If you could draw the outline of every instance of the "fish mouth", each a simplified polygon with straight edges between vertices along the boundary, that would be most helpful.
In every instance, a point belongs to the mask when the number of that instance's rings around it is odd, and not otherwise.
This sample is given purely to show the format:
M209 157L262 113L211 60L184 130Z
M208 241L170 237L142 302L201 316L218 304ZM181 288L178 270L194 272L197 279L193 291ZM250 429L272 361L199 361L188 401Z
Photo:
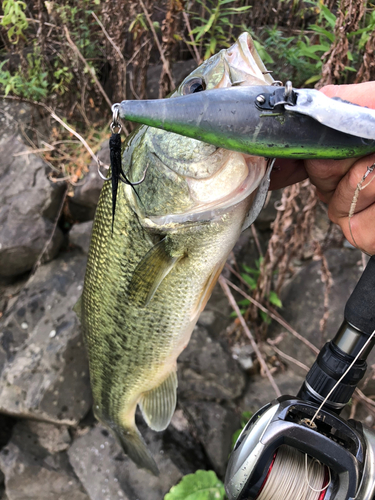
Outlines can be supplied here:
M270 73L266 68L255 47L254 42L250 35L246 32L243 32L239 37L236 43L226 50L224 56L228 71L231 85L239 85L243 86L252 85L271 85L274 81Z
M242 202L255 192L263 178L266 172L267 160L262 157L253 156L231 152L230 158L225 163L214 175L208 178L202 179L185 178L189 188L191 197L194 202L194 206L187 211L177 214L168 214L161 216L149 216L148 219L154 224L161 226L172 224L205 221L211 221L219 217L225 212ZM236 176L232 175L235 171Z

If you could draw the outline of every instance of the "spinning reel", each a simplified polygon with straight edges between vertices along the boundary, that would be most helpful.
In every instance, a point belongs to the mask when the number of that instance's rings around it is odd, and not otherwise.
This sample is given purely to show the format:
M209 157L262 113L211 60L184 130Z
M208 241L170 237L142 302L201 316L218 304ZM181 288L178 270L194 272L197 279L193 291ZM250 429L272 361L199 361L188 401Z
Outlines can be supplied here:
M375 500L375 432L362 426L360 422L351 419L347 421L340 417L340 412L349 401L358 383L364 375L367 366L366 359L375 343L375 257L372 257L345 307L344 320L334 339L323 347L296 397L283 396L268 404L254 414L239 437L230 458L225 480L225 487L229 500Z

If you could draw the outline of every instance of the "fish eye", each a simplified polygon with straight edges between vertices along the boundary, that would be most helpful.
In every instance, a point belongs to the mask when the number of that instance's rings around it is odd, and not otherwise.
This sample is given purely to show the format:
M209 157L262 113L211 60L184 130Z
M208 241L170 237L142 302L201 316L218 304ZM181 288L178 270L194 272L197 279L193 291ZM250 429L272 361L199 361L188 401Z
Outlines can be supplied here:
M206 87L204 80L201 78L191 78L193 79L187 81L183 86L183 94L186 95L198 92L204 91Z

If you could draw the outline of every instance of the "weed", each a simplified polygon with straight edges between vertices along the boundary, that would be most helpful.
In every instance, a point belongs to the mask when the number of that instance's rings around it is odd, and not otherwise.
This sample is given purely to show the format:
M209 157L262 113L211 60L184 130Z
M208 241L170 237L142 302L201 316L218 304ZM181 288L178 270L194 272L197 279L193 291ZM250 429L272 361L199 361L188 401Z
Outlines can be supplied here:
M249 287L251 291L255 291L257 288L258 279L260 275L261 271L261 267L263 262L263 258L258 258L255 263L256 268L252 268L246 265L242 264L243 271L241 274L242 279L246 282ZM275 291L271 290L268 295L268 302L278 308L282 308L282 303L278 295ZM247 299L243 299L237 302L240 307L240 311L243 316L251 302ZM262 321L267 324L271 324L271 318L263 311L259 310L259 315ZM237 317L236 313L232 311L230 317Z
M24 32L28 27L28 22L25 14L25 10L27 6L25 2L21 1L13 0L3 0L2 5L4 15L1 21L0 20L0 25L4 26L7 30L7 34L10 41L15 44L18 40L20 36L24 36Z
M192 12L193 20L199 23L189 34L194 35L195 42L197 46L201 39L205 48L204 59L207 59L217 51L217 47L229 47L232 36L232 31L235 26L233 20L234 16L245 12L249 10L252 6L239 6L241 7L230 6L230 4L235 4L235 0L220 0L216 1L212 0L205 2L202 0L195 0L202 7L203 11L202 16Z

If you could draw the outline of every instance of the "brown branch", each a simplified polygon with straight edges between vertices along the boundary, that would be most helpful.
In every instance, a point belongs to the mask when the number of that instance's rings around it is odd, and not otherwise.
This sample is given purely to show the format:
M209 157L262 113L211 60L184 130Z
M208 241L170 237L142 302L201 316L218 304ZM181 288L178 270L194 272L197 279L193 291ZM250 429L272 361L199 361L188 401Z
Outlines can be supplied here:
M252 303L258 308L267 314L276 321L294 336L302 342L314 352L314 354L318 354L320 350L295 330L279 315L275 314L255 299L246 293L238 287L228 280L227 281L228 285L230 286L244 297ZM235 271L228 263L226 266L244 285L249 286L243 279L240 274Z
M112 108L112 104L106 93L100 83L95 73L94 69L90 67L86 60L81 53L78 48L74 43L71 38L68 30L66 26L64 26L65 33L68 43L73 50L84 64L91 75L94 81L110 108Z
M48 106L46 104L35 101L28 99L15 96L8 96L0 95L0 98L6 99L17 100L22 102L26 102L31 104L40 106L47 110L50 114L53 119L54 119L67 130L79 140L86 149L90 155L97 163L99 167L104 166L105 168L109 168L108 166L103 164L82 136L76 132L73 128L69 126Z
M281 397L281 393L266 363L252 334L245 321L235 300L230 290L226 279L222 276L219 277L219 282L222 288L228 299L230 304L236 313L247 337L248 337L260 364L267 376L277 396L277 397Z
M202 62L201 58L196 46L196 43L191 33L192 30L190 25L189 18L187 14L183 8L182 12L187 29L188 29L189 35L194 52L196 62L199 66Z
M307 366L296 359L290 356L283 352L275 346L271 339L267 339L267 343L271 346L274 351L282 357L291 362L295 364L307 372L310 370Z
M154 39L159 51L161 59L163 63L164 70L168 77L172 86L174 87L175 85L174 81L171 74L169 66L169 62L166 60L163 49L162 48L158 38L154 27L150 17L146 8L142 0L139 0L141 6L143 10L148 23L151 30L153 34Z
M32 271L32 275L34 275L41 263L44 255L48 249L48 248L51 243L57 227L58 222L60 218L64 205L68 191L68 189L65 189L64 195L63 195L61 203L55 220L50 236L46 242L34 266Z
M255 227L253 223L251 226L251 228L252 234L254 238L254 240L256 244L257 249L260 257L263 257L263 254L258 237L258 235Z

